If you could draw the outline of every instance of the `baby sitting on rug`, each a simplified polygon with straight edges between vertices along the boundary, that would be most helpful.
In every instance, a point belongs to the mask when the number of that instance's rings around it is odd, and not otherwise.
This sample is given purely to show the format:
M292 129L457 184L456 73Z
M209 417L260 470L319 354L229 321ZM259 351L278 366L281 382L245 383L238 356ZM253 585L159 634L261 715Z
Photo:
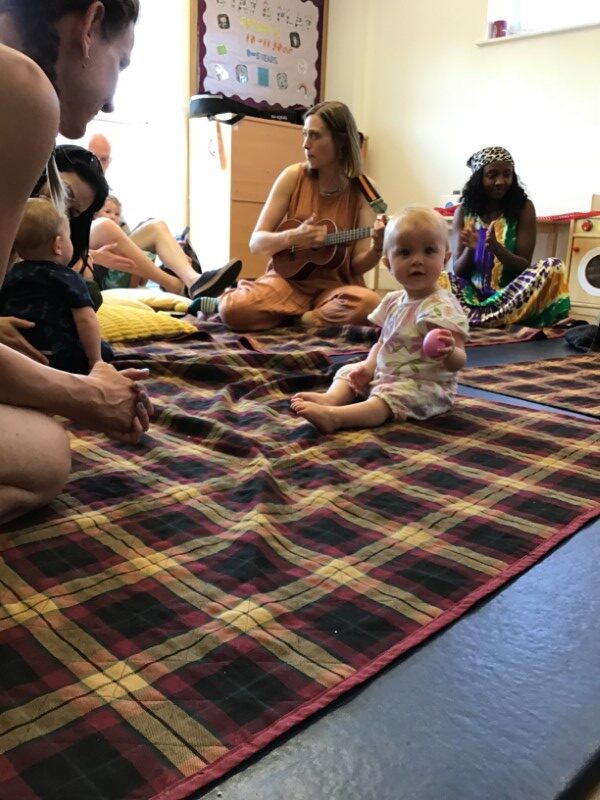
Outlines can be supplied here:
M409 208L389 221L386 227L383 248L383 261L404 289L389 293L369 316L370 321L381 327L380 337L364 361L342 367L336 374L333 383L326 392L304 392L294 395L291 401L293 411L308 420L322 432L329 433L341 428L375 428L389 420L425 419L451 409L455 398L458 372L466 363L465 343L468 338L468 322L457 300L438 286L438 279L450 255L446 223L438 213L425 208Z
M9 272L0 292L0 315L17 317L34 324L23 332L23 336L47 358L50 366L63 371L86 375L98 360L111 361L114 357L111 347L100 339L100 329L88 288L82 276L67 266L72 258L73 250L68 219L57 210L48 199L34 198L27 201L15 242L15 249L23 261L17 262Z

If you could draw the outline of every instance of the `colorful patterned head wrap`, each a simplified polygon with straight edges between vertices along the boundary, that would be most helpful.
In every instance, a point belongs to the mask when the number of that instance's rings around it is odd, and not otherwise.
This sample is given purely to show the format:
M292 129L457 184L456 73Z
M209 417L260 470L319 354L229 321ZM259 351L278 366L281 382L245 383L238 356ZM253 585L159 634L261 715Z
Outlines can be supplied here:
M510 153L503 147L496 146L484 148L470 156L467 162L467 166L471 169L473 173L485 166L495 161L510 163L514 167L514 161Z

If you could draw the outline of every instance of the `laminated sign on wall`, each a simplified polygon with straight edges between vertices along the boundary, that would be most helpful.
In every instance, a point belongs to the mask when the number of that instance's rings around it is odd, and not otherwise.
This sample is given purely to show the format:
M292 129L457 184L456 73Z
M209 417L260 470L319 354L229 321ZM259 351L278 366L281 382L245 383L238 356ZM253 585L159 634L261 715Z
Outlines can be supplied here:
M319 101L320 93L322 50L327 0L199 0L198 12L199 92L224 95L256 107L309 107Z

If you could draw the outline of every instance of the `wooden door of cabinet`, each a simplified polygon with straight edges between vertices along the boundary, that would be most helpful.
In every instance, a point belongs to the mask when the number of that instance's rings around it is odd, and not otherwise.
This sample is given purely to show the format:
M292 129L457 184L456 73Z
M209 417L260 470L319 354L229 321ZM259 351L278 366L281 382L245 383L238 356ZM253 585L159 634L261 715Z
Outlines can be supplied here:
M275 178L288 165L303 160L302 141L302 130L299 126L284 122L246 117L233 126L203 118L192 118L189 122L190 143L189 190L191 240L204 269L216 268L235 256L243 260L242 278L254 278L263 274L266 267L266 257L251 254L249 248L250 236Z

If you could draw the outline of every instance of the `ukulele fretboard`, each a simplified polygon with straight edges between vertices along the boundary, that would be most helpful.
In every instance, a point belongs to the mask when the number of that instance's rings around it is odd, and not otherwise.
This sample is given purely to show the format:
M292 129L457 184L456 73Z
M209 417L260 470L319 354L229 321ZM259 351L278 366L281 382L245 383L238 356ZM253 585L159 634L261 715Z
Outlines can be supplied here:
M367 227L343 231L339 231L327 235L322 246L338 245L370 237L373 229Z

